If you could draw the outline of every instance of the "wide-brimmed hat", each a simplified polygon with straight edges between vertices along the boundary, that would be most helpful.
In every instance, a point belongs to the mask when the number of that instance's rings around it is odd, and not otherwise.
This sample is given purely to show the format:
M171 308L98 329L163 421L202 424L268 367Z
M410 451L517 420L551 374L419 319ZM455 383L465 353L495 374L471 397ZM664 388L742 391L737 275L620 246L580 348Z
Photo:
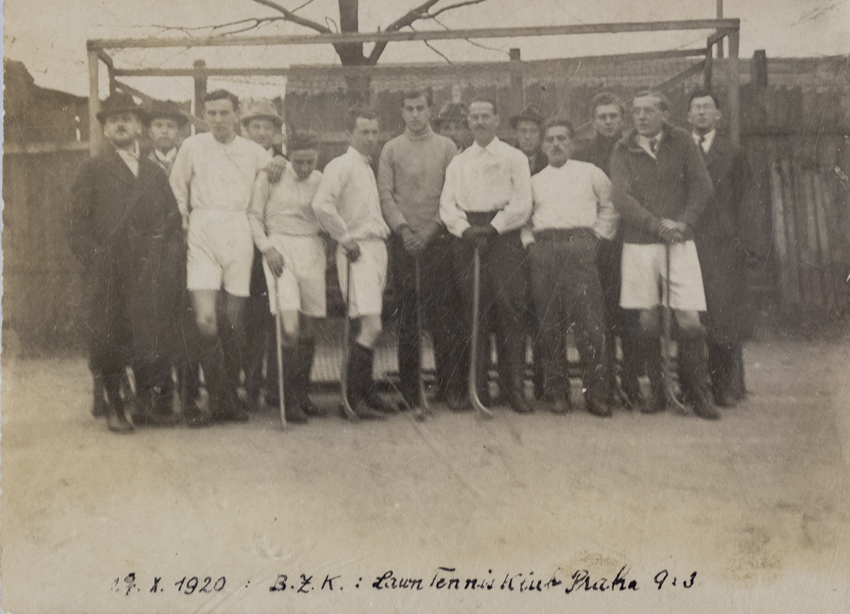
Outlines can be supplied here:
M122 92L116 92L109 95L101 104L101 109L96 114L98 121L103 123L108 116L129 112L133 113L138 117L140 121L144 122L146 118L146 113L144 107L136 103L133 97L129 94Z
M509 122L512 128L515 129L520 121L531 121L541 126L545 123L545 117L540 108L536 105L530 104L523 108L518 115L515 115L509 118Z
M272 102L265 99L253 102L248 108L245 113L241 118L241 122L243 126L247 126L250 121L254 119L269 119L278 127L282 125L283 121L282 117L278 114L277 110Z
M145 124L148 125L155 119L160 118L167 118L175 120L181 130L189 121L187 115L183 112L175 102L168 100L164 101L154 100L148 106L146 110Z
M438 114L433 120L434 125L439 128L443 124L447 122L461 122L465 124L468 120L468 111L467 107L464 103L447 101L441 107Z

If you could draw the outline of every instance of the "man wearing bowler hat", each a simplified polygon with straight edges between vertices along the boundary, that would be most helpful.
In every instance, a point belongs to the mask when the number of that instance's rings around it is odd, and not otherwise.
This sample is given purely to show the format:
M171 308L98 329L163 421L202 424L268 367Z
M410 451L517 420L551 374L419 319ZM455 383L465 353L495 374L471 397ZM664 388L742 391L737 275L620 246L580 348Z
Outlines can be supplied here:
M546 168L549 162L547 157L542 148L542 132L545 118L540 108L536 105L531 104L523 107L519 114L509 118L509 123L516 133L517 137L517 146L527 157L532 177ZM544 372L541 356L543 352L539 337L540 326L533 300L530 260L526 259L523 266L526 284L524 304L526 308L525 317L525 334L531 341L533 360L533 374L532 379L536 398L542 399L544 388Z
M457 148L458 152L462 152L469 144L470 136L467 117L468 111L465 103L446 101L441 107L438 114L433 120L437 133L450 139L454 142Z
M167 344L176 337L179 294L179 273L168 272L180 264L168 258L174 245L181 243L180 214L165 173L147 158L140 155L139 140L146 115L129 94L115 93L106 99L97 115L107 142L100 153L83 163L72 189L69 222L69 241L71 250L84 266L84 280L88 311L92 369L102 381L107 395L107 427L114 432L132 432L134 427L127 419L120 393L120 383L129 361L135 373L137 394L136 426L170 424L171 402L163 392L171 373Z
M177 104L171 101L153 101L149 106L146 113L146 124L149 136L155 148L148 155L149 159L161 167L170 176L178 150L178 139L180 131L185 127L190 119L179 108Z

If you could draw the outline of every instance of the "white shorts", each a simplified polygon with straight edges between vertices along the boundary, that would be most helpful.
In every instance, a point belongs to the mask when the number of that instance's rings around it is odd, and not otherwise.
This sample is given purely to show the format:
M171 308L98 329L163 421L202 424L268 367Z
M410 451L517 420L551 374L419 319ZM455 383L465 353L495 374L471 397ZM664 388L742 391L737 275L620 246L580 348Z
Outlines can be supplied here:
M650 309L662 304L667 282L666 249L665 244L634 244L626 243L623 247L621 268L622 278L620 304L623 309ZM700 265L695 244L693 240L670 245L670 304L673 309L685 311L706 311L706 302Z
M281 311L299 311L305 315L318 318L326 317L326 289L325 274L327 263L324 242L318 235L309 236L271 235L269 239L273 246L284 258L285 267L281 276L277 280L278 288L278 304ZM275 313L274 295L275 279L264 257L263 266L269 291L271 313Z
M202 209L195 209L190 214L188 236L187 273L187 290L219 290L223 287L229 294L239 297L249 297L251 269L254 251L252 235L246 212Z
M386 286L388 258L386 245L383 240L355 240L360 249L360 256L356 262L351 263L352 279L349 310L349 317L354 318L369 315L382 315L383 294ZM347 277L346 266L348 261L345 250L338 245L336 255L337 270L340 283L340 287L344 300L346 296Z

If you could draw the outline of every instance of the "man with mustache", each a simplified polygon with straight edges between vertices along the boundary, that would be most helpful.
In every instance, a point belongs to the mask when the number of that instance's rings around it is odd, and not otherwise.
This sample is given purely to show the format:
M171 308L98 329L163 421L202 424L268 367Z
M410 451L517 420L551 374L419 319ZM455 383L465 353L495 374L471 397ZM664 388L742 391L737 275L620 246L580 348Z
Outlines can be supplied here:
M481 257L481 304L495 307L485 311L498 317L501 331L505 338L505 363L511 379L508 383L511 408L520 413L530 413L533 409L524 395L525 348L522 325L524 313L522 264L524 256L519 230L529 217L531 210L531 176L527 159L523 153L498 139L499 117L496 102L485 98L476 98L469 105L469 125L476 141L471 146L453 159L448 167L440 205L440 216L450 233L462 239L455 246L455 262L458 284L467 302L466 311L471 314L473 279L474 253L477 248ZM487 337L492 327L482 324L479 328L479 354L469 358L477 361L478 393L485 405L489 398L486 379L489 360Z
M139 143L145 112L128 94L114 93L106 99L97 115L107 142L100 153L83 164L72 189L70 212L69 239L71 250L84 266L83 276L88 304L92 372L102 381L107 397L107 426L111 432L130 433L135 427L127 420L119 387L127 366L132 366L136 380L137 398L136 425L160 426L171 423L171 399L166 390L172 373L168 346L178 334L179 273L173 271L180 263L168 257L181 242L179 213L164 171L146 157L140 155Z
M581 360L587 410L598 417L610 417L612 413L607 401L609 396L604 321L603 296L595 259L600 237L609 240L616 235L618 217L610 200L611 183L605 174L594 165L570 159L573 146L574 128L567 119L557 118L547 122L543 129L543 151L548 159L548 167L532 177L533 209L528 225L523 229L523 243L528 246L534 299L540 323L538 335L543 360L545 393L554 413L567 413L570 408L570 385L564 345L567 329L573 329Z

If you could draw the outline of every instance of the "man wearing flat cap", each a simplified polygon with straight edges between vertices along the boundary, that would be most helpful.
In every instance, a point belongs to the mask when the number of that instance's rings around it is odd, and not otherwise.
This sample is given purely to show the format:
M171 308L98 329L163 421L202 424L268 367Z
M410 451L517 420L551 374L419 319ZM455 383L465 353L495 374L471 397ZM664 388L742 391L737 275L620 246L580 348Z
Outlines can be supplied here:
M139 144L145 113L129 94L115 93L106 98L98 115L106 142L102 152L83 163L72 189L69 222L69 241L71 250L84 266L84 286L88 303L88 325L92 369L102 381L107 395L107 427L114 432L132 432L134 427L127 419L120 393L120 384L127 366L133 366L137 391L136 426L170 424L171 400L162 392L171 373L167 344L177 336L179 287L169 281L180 277L168 271L180 264L167 258L174 244L181 243L180 214L164 171L140 153Z
M277 355L273 341L274 335L274 320L268 307L269 293L263 267L262 253L255 246L250 285L250 294L246 304L246 333L248 349L244 366L246 388L253 410L261 406L261 389L265 386L265 399L268 406L277 406L279 402L277 379ZM277 183L287 165L283 150L275 141L275 136L279 135L283 120L273 103L266 99L259 99L249 105L240 119L245 136L264 148L274 158L267 169L266 177L271 184ZM266 362L266 376L263 378L263 366Z
M467 117L468 113L467 107L464 103L447 101L441 107L437 116L432 120L437 133L452 140L457 148L458 152L461 152L469 146L469 138L470 136Z

